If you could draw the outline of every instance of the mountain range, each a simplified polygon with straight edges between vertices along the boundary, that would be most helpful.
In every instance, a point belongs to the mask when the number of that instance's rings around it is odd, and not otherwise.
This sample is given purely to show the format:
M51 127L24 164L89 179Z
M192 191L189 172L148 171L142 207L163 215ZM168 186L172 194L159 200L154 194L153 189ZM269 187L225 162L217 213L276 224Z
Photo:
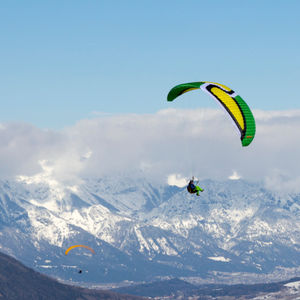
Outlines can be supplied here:
M0 250L18 259L27 266L65 282L90 286L109 286L113 287L176 277L184 278L193 283L251 283L289 278L300 274L300 194L279 194L264 188L263 184L241 180L214 181L210 180L200 181L205 191L198 196L187 193L186 188L181 188L163 183L154 183L142 177L120 176L82 179L75 184L65 184L53 179L35 176L31 177L22 176L16 179L0 181ZM83 248L75 248L65 255L65 250L72 245L84 244L94 249L95 254Z

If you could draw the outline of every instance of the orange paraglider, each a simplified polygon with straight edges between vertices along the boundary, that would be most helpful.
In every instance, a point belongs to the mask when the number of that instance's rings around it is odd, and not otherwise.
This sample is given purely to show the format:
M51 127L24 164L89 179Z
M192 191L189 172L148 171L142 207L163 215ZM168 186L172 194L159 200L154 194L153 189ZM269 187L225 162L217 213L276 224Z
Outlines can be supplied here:
M95 254L95 251L91 248L87 246L83 245L74 245L70 247L65 251L65 255L66 255L70 252L69 251L75 248L80 247L85 248L89 250L94 254Z

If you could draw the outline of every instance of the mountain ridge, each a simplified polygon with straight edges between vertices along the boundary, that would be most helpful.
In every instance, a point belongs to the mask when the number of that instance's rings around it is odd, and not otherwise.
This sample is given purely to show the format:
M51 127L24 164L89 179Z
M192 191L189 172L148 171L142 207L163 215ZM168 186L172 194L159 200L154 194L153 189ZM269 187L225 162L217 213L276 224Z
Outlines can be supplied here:
M45 275L39 273L25 266L13 258L0 252L0 298L14 300L28 300L32 299L63 300L67 299L82 300L110 299L119 300L141 300L146 298L144 298L132 295L123 295L115 292L99 290L92 290L71 286L65 285Z
M287 268L295 275L299 273L300 257L300 196L296 194L284 195L277 194L264 188L262 184L238 180L218 181L204 180L200 183L206 190L200 197L188 194L185 189L165 184L155 184L144 178L108 177L81 180L79 185L65 186L60 182L34 181L29 178L0 182L0 250L13 255L27 265L39 271L66 281L96 284L100 282L149 281L170 276L175 277L196 277L204 281L219 279L224 280L223 274L253 274L253 281L258 274L268 280L268 276L282 276ZM94 249L97 254L89 257L84 251L78 250L65 257L64 250L73 244L87 244ZM84 268L84 276L79 277L75 275L74 268Z

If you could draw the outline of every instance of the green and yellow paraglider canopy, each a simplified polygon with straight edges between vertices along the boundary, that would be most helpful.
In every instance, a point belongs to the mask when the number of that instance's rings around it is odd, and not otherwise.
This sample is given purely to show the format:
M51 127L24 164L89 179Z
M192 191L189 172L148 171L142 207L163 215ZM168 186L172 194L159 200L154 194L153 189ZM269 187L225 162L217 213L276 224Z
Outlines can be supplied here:
M247 146L251 143L254 138L256 129L255 122L253 115L250 109L244 100L232 90L224 85L218 83L208 82L194 82L190 83L186 83L178 85L172 88L169 93L167 99L168 101L172 101L181 95L192 90L201 89L206 92L220 103L226 110L233 119L241 134L241 138L242 146Z

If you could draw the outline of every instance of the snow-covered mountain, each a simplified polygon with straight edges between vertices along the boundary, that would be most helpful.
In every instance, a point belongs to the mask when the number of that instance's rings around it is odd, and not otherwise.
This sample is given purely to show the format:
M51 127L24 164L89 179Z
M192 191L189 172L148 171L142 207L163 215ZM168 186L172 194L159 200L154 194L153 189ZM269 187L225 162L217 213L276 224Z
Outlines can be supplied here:
M260 184L246 182L242 180L231 180L220 182L206 180L200 183L205 190L200 197L188 194L185 189L165 184L153 184L145 179L124 177L116 178L85 179L73 186L64 185L56 181L30 177L21 177L14 181L0 181L0 246L2 251L11 255L39 271L64 280L97 284L108 282L135 281L147 281L158 278L175 276L209 281L215 280L236 282L246 278L247 282L268 277L274 279L300 275L300 195L277 195L265 189ZM86 249L76 248L65 256L65 250L73 244L83 244L95 249L95 255ZM78 269L83 271L80 275Z

